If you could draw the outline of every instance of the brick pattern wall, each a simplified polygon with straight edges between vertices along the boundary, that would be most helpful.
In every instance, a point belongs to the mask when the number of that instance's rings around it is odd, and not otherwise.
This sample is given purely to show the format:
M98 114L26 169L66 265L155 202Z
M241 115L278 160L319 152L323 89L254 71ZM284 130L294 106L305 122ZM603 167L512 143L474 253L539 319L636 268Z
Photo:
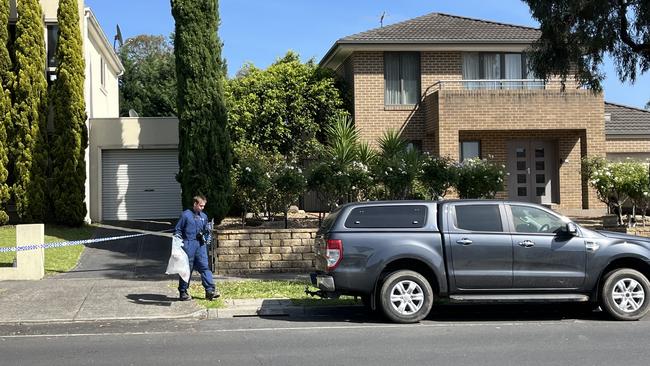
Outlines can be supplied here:
M277 272L310 272L314 267L314 240L317 229L251 229L247 230L216 230L215 243L213 250L213 256L216 260L216 273L221 274L251 274Z
M650 139L636 138L615 138L607 139L606 144L606 149L607 153L650 153Z

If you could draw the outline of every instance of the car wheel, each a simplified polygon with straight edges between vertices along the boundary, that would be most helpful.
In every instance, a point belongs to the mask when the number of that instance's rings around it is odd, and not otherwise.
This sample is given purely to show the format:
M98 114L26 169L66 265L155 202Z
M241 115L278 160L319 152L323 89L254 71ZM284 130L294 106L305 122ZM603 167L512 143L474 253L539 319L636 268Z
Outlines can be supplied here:
M618 269L608 273L605 277L601 294L601 306L609 315L618 320L637 320L645 316L650 308L650 283L646 277L641 273L632 269Z
M427 316L431 309L433 301L433 291L428 281L420 274L416 272L408 270L400 270L389 275L385 280L382 285L380 293L380 299L381 307L384 313L391 321L399 323L412 323L417 322L423 319Z

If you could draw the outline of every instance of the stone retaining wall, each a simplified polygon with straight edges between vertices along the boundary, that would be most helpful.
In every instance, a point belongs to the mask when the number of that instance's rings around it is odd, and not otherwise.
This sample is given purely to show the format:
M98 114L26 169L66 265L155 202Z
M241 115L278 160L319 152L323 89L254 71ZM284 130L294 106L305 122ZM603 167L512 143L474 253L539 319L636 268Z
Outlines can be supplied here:
M313 270L315 257L313 248L314 240L317 229L251 229L229 230L215 230L215 242L212 248L212 260L216 267L216 274L252 274L276 272L309 272Z

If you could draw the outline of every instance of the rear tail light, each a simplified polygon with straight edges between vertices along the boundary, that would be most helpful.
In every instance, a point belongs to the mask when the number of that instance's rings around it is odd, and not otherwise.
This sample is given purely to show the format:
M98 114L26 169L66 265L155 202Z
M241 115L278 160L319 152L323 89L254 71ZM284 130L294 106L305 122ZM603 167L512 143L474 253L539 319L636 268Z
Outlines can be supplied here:
M337 239L328 239L327 242L327 252L326 250L327 268L328 270L332 270L336 268L340 262L343 256L343 248L342 241Z

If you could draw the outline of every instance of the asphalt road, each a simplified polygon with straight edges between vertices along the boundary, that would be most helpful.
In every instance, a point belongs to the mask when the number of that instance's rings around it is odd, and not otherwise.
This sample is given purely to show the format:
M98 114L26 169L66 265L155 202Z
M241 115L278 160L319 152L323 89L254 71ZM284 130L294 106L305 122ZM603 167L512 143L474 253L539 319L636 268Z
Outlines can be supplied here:
M104 323L100 322L85 323L0 326L0 365L166 365L218 364L231 365L388 365L608 365L612 364L647 365L650 358L647 336L650 332L650 322L647 318L637 322L613 322L598 313L581 315L569 310L547 307L446 307L419 324L401 325L386 323L380 318L369 316L358 307L346 307L333 310L315 310L305 317L234 318L209 321L187 320Z

